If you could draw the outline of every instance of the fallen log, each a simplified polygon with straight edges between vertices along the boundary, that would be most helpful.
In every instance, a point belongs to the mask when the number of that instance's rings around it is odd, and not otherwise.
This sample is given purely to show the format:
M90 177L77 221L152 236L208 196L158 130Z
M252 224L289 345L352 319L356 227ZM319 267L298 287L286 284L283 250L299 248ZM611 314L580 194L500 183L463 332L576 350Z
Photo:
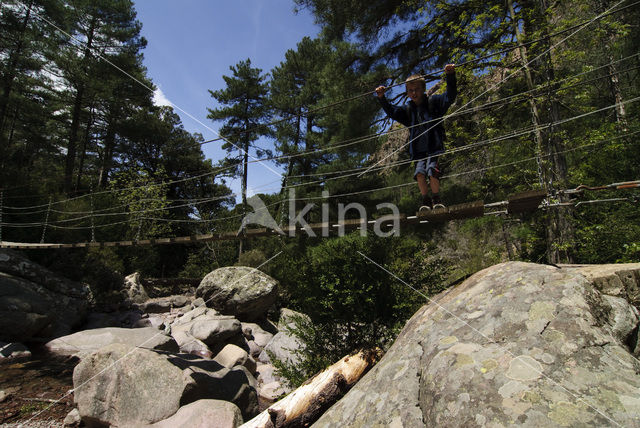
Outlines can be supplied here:
M239 428L263 428L306 427L315 421L362 377L375 363L379 358L381 353L379 349L358 352L354 355L347 356L318 374L306 382L281 400L274 404L254 418L244 424Z

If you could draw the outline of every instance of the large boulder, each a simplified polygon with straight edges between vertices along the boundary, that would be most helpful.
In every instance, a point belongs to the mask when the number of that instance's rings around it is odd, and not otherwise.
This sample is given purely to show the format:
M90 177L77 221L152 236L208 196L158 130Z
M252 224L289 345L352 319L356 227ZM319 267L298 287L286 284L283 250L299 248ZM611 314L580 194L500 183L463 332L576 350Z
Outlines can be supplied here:
M241 324L238 320L231 316L225 315L203 315L190 321L183 322L179 319L171 325L172 334L175 332L185 332L208 345L212 345L219 344L232 337L241 334Z
M68 356L77 355L81 357L91 353L105 346L116 343L125 345L131 348L138 347L161 350L169 352L177 352L179 348L173 338L164 334L155 328L151 327L132 329L113 327L102 328L82 331L66 336L54 339L45 344L48 351L58 355Z
M11 341L27 341L34 338L49 338L68 334L73 327L81 323L86 315L92 300L91 292L88 286L64 278L12 251L0 249L0 340Z
M146 428L210 428L214 426L217 428L235 428L241 425L243 421L241 413L237 406L230 402L218 400L203 399L187 405L180 408L177 413L167 419L145 427Z
M204 277L196 291L196 297L202 297L208 306L214 308L224 314L232 315L243 321L251 321L263 317L268 309L277 300L277 281L256 269L247 267L225 267L215 270Z
M160 353L142 348L134 348L121 344L111 344L83 358L74 370L73 377L75 401L83 421L88 426L138 426L155 423L167 419L176 413L181 406L202 399L213 399L233 402L240 409L245 420L249 419L258 413L258 406L255 379L242 367L228 369L211 360L205 360L184 355Z
M470 426L638 426L640 418L640 361L632 355L628 344L637 332L638 319L629 322L635 311L618 300L612 305L580 271L518 262L511 262L494 266L476 274L454 289L439 295L412 317L384 357L354 388L315 423L314 427L394 426L401 427L437 426L449 427Z

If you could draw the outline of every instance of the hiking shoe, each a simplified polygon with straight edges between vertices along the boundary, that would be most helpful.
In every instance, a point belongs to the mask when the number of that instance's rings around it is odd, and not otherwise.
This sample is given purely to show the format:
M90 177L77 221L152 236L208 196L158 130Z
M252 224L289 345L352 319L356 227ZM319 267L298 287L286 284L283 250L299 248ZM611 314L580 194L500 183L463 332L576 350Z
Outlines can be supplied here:
M419 208L418 214L423 214L428 212L431 211L431 207L426 205L424 205Z
M441 203L437 203L433 205L433 209L435 210L436 209L443 209L447 207Z

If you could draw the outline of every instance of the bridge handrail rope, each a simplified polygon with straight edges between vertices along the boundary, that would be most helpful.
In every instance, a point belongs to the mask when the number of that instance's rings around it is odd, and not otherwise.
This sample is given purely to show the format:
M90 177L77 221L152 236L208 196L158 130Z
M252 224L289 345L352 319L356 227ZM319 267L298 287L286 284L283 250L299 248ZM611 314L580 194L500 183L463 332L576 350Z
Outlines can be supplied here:
M45 239L45 235L50 213L52 201L52 197L50 195L49 202L49 208L46 213L45 220L43 226L41 238L40 242L43 243L44 243Z
M97 214L93 215L88 213L90 215L85 215L68 219L57 220L50 223L53 224L66 223L99 217L126 216L150 212L170 210L175 209L202 204L214 201L220 199L216 197L209 200L205 200L197 203L189 203L158 208L152 208L140 210L113 213ZM43 223L31 222L33 223L24 223L22 224L40 225ZM47 213L47 219L48 217L48 211Z
M464 150L493 142L500 141L509 138L514 138L531 132L531 127L529 129L516 134L512 134L505 136L498 137L486 141L475 143L473 146L469 145L456 149L449 150L452 152L460 150ZM98 216L110 216L119 215L142 214L159 210L160 209L150 209L148 210L142 210L134 212L115 213L103 214ZM9 224L5 223L5 226L12 227L19 227L40 226L43 224L35 222L33 223ZM56 227L58 223L68 223L68 222L81 220L90 217L88 216L58 221L48 226L52 227ZM637 134L639 131L635 131L616 138L615 139ZM191 204L184 204L176 206L164 208L162 209L180 208ZM243 216L241 215L235 215L237 216L224 217L219 220L238 218ZM459 173L446 176L442 178L465 175L467 173ZM126 222L109 223L112 225L126 223ZM333 179L345 178L347 177L333 177ZM316 184L318 183L304 183L305 185ZM72 229L82 229L85 227L78 227ZM372 191L381 190L383 189L372 189ZM273 206L277 205L279 203L275 203L270 205ZM571 151L574 149L569 149L564 152ZM587 114L592 114L595 112L588 112ZM405 163L408 161L402 161L399 163ZM634 100L629 100L626 102L630 102ZM408 183L404 185L409 185L412 183ZM312 200L307 198L304 200ZM614 107L613 105L608 108Z
M536 156L520 160L492 166L446 175L442 178L452 178L514 165L535 160ZM155 218L144 217L147 220L181 223L204 223L209 224L215 222L242 218L244 215L240 214L238 215L219 217L214 219L204 220L186 220ZM560 154L576 151L585 148L605 143L611 143L619 139L628 137L640 133L640 130L623 134L613 138L609 138L561 151ZM413 181L402 184L349 193L330 196L332 198L349 196L387 190L414 185ZM42 223L4 223L5 226L19 228L42 226ZM313 197L287 199L283 202L296 201L310 201L327 199L321 196ZM86 225L82 227L60 226L56 224L50 224L49 226L57 229L78 230L87 229ZM129 220L105 224L96 227L108 227L128 223ZM265 206L266 209L279 205L281 202L275 202ZM145 213L157 210L141 210L143 211L130 213L132 214ZM552 155L548 154L543 157L548 157Z
M7 242L0 242L0 248L17 248L28 249L32 248L49 249L110 246L150 245L205 242L220 240L239 239L238 232L225 232L227 233L188 236L169 238L156 238L144 240L84 243L58 244L38 244ZM535 192L513 195L520 198L530 205L531 201L535 202L536 206L529 206L526 211L534 211L538 209L545 209L570 206L578 207L582 205L610 202L631 202L636 203L640 201L640 194L624 198L612 198L583 201L573 201L539 205L537 201L544 197L544 193ZM452 206L451 209L461 208L461 212L467 210L471 218L480 215L502 215L517 214L525 211L517 210L511 213L510 208L485 212L485 208L497 208L510 207L512 203L511 198L506 201L501 201L488 204L481 203L463 204L459 206ZM360 218L341 221L335 224L328 225L324 223L308 225L308 229L315 230L326 227L331 230L337 227L343 230L346 226L359 227L380 221L382 219L372 220ZM395 221L413 223L425 223L421 217L400 215L401 216L388 216L381 221L391 222ZM616 183L599 187L620 190L640 187L640 180L628 182ZM277 232L267 229L247 229L243 237L260 236L268 236ZM452 214L439 219L440 221L467 218L463 215L458 215ZM438 213L434 211L425 216L428 220L430 217L438 219ZM308 230L293 226L295 230ZM282 230L289 230L292 228L286 227ZM567 189L560 192L571 190Z
M517 130L512 134L505 135L492 138L460 147L449 149L444 151L441 156L457 153L486 145L529 134L535 131L536 127L531 126L522 130ZM576 120L617 107L620 103L622 105L638 101L640 96L632 99L589 112L568 118L555 122L551 122L539 125L536 129L544 129L556 125L561 125ZM346 178L354 176L361 176L361 172L344 175L337 177L332 177L307 183L303 183L287 186L285 188L303 187L332 180ZM384 165L376 167L368 167L365 171L377 171L401 164L412 162L410 161L402 161L396 164L390 165ZM365 168L361 168L357 171L360 171Z
M458 173L446 175L442 178L452 178L491 170L519 164L536 160L536 156L492 166L479 168ZM156 218L144 217L145 220L161 222L199 224L209 224L220 221L238 219L243 217L243 214L206 220L187 220ZM605 143L609 144L619 139L640 133L640 130L625 134L613 138L609 138L558 152L563 154L598 145ZM330 198L336 198L356 195L378 191L384 191L403 187L414 186L413 182L406 183L361 191L330 196ZM299 201L304 202L328 199L322 195L303 198L287 199L283 202ZM88 227L70 227L51 225L50 227L61 229L76 230L86 229ZM128 220L119 222L101 225L97 227L106 227L128 223ZM281 202L277 202L266 205L264 209L273 207L281 203ZM552 156L548 153L545 157ZM32 226L20 226L18 227L30 227Z

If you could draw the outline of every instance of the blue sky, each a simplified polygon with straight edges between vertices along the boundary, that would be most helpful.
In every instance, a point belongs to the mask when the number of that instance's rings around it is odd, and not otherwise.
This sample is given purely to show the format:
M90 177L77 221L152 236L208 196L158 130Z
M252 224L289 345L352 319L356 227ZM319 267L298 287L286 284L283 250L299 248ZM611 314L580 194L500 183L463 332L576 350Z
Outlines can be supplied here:
M289 49L295 49L297 43L305 36L315 37L319 30L308 11L302 10L295 15L293 0L236 0L232 1L206 0L134 0L135 8L143 25L142 34L149 42L144 52L144 63L152 80L159 90L156 94L158 100L169 100L176 108L176 112L181 116L184 127L191 132L200 132L206 140L216 138L221 123L207 119L207 108L215 107L214 100L207 91L225 88L222 75L231 75L229 67L250 57L253 66L262 69L264 74L284 60L284 53ZM270 193L278 190L279 179L275 165L251 164L249 170L249 188ZM217 141L203 146L205 156L216 161L225 157L225 152L220 149L222 142ZM239 193L239 179L229 184L234 192ZM267 187L259 188L271 182L275 182Z

